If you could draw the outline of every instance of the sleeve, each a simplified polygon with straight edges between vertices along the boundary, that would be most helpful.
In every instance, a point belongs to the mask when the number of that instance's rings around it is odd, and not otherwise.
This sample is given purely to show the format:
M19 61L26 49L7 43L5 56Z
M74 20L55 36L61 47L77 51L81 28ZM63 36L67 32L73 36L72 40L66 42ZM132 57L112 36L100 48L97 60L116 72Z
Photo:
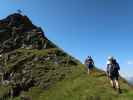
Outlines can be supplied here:
M120 67L118 63L117 64L117 69L120 70Z
M92 63L94 66L94 62L92 58Z

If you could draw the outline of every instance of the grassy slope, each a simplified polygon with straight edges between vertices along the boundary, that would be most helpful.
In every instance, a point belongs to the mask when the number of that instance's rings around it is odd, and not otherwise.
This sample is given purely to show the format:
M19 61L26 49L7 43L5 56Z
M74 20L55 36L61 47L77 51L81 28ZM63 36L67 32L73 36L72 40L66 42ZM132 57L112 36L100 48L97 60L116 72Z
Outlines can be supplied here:
M8 53L3 56L1 60L0 58L0 64L4 66L2 67L5 72L12 73L13 71L13 77L11 77L11 82L13 83L2 85L0 83L0 90L3 90L1 91L0 92L0 98L1 98L8 93L9 93L9 89L14 86L15 86L16 83L24 86L27 86L22 84L24 83L26 84L32 79L34 79L34 86L39 87L42 89L46 90L49 87L57 82L63 80L70 72L71 74L79 62L61 50L60 50L57 48L51 48L53 49L39 50L33 50L19 49ZM8 55L8 59L9 60L4 61L7 57L4 56ZM24 73L23 75L23 71L26 71L25 75ZM1 74L0 77L1 79ZM25 79L24 81L22 80ZM20 91L22 91L21 89Z
M30 89L30 90L31 91L22 93L29 96L31 96L32 100L132 100L133 96L133 92L131 88L132 87L129 87L127 83L125 83L122 79L120 82L122 89L123 93L119 95L118 95L116 91L112 90L106 76L105 76L104 72L102 72L96 71L94 75L88 76L85 72L82 65L80 65L78 66L80 67L73 71L73 73L66 79L61 81L54 85L50 88L48 90L44 91L40 89L35 87Z
M120 81L123 93L119 95L118 96L117 92L112 89L108 80L104 72L100 71L94 71L93 75L89 76L86 72L83 65L79 64L78 66L73 66L73 67L70 65L67 67L54 66L56 67L55 72L59 71L59 73L66 73L67 70L71 70L67 75L65 79L63 80L56 81L52 84L48 87L50 88L43 89L36 86L32 87L29 91L20 93L23 95L28 95L26 96L33 98L30 100L132 100L133 96L133 92L131 87L129 87L127 83L123 80ZM48 52L52 53L56 53L60 59L64 62L67 59L65 54L64 57L57 49L41 50L40 51L36 50L25 50L21 49L16 51L19 55L16 58L17 59L21 60L24 57L30 57L31 55L38 56L44 56L48 54ZM49 78L44 76L50 75L49 79L50 78L54 78L53 79L60 77L61 76L52 76L54 75L54 71L49 72L49 74L45 74L42 70L47 66L44 66L40 65L40 63L37 63L35 68L31 69L36 72L32 74L35 75L36 78L40 78L42 81L43 83L43 79L45 82L45 78ZM2 95L4 91L6 91L9 89L1 86L0 89L0 95ZM10 64L13 62L14 62L15 58L11 60L13 60L14 61L9 61L8 64L9 70L13 65ZM18 97L13 100L20 100L20 97ZM38 75L43 75L40 77L38 77ZM43 63L43 65L47 64L45 63ZM26 63L28 62L30 61L26 61ZM39 74L37 74L38 72L39 70ZM38 67L41 66L43 67Z

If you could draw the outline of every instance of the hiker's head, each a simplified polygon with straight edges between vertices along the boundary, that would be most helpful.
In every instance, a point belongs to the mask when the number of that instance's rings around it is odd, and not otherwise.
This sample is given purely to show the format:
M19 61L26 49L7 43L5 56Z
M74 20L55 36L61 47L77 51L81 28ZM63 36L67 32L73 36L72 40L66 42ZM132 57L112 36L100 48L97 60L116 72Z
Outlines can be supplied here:
M114 57L113 56L109 56L108 59L109 61L113 61L114 59Z
M93 57L89 56L87 57L90 59Z

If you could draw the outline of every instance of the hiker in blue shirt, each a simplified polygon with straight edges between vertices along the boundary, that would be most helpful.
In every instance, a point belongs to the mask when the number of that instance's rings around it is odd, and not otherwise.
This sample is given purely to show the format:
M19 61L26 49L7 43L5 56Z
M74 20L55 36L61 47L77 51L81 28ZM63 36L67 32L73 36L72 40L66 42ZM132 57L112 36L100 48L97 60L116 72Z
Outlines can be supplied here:
M119 93L121 93L121 91L118 79L119 77L119 72L120 68L118 63L117 63L116 59L115 59L112 57L108 57L107 66L107 75L110 80L111 84L113 88L118 90Z
M89 75L91 70L92 71L94 67L94 62L91 56L88 56L85 61L85 65L87 68L88 73Z

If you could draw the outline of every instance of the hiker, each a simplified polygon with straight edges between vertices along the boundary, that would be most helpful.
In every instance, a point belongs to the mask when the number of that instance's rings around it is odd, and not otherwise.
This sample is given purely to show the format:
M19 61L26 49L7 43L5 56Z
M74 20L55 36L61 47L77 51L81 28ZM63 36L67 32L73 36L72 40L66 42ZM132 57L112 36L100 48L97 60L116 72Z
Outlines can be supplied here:
M85 64L87 68L88 72L89 75L90 73L90 71L91 73L94 67L94 62L91 56L88 56L85 61Z
M113 89L117 89L119 94L120 93L121 93L120 85L119 84L118 80L119 76L119 72L120 68L118 63L117 62L115 58L114 60L114 58L110 56L109 58L108 56L107 67L107 75L109 79Z

